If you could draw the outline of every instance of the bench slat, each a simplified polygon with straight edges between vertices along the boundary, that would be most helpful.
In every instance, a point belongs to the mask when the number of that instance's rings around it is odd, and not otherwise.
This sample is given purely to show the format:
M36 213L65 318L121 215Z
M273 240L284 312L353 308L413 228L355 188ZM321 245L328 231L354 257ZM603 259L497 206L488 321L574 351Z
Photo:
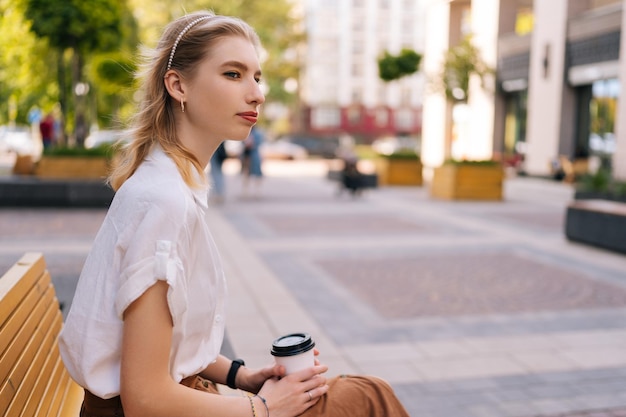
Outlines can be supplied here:
M54 396L52 397L52 401L46 415L48 417L65 416L63 407L64 397L66 391L66 387L71 381L67 372L66 371L62 373L60 381L54 389Z
M51 416L51 417L64 414L63 406L63 402L67 385L73 382L65 369L60 357L57 352L56 365L62 369L58 382L54 386L50 386L50 391L48 396L51 400L48 406L41 415L44 416Z
M15 360L15 364L8 375L7 381L1 389L0 394L0 407L5 407L5 401L11 404L7 411L7 415L12 416L20 414L12 410L22 410L31 388L39 373L47 356L49 355L56 343L56 336L60 330L61 326L61 317L58 309L54 304L50 304L48 309L44 318L40 323L43 327L34 332L30 341L23 350L22 354Z
M37 281L30 290L24 297L22 301L16 308L12 314L5 322L4 326L0 327L0 358L29 317L33 317L33 312L38 302L44 295L46 290L51 285L50 275L45 272Z
M72 381L67 372L64 374L68 375L67 383L64 385L66 389L63 397L63 401L56 417L74 417L79 415L84 395L84 389Z
M52 282L42 254L38 253L27 253L0 278L0 417L78 417L83 396L83 390L70 377L61 360L57 340L63 324L63 320Z
M43 381L46 383L45 390L46 393L54 393L54 395L48 395L43 396L34 415L37 416L45 416L49 412L53 398L56 394L55 391L58 387L63 376L68 374L67 373L61 360L57 360L60 358L50 358L51 363L47 365L52 369L52 374L49 380ZM74 415L74 417L78 416L78 413Z
M44 358L45 360L40 370L34 383L22 414L25 416L30 416L37 415L42 400L48 397L46 394L47 392L49 383L58 364L58 360L53 351Z
M4 370L0 376L0 387L3 386L14 371L16 365L20 360L20 356L26 353L28 346L32 344L32 339L42 339L42 333L36 331L40 326L45 325L49 327L52 322L55 306L53 302L56 300L51 286L50 289L43 298L42 298L34 305L30 315L17 334L12 339L9 345L5 351L0 357L0 369ZM33 350L37 351L38 347L35 343ZM44 317L48 318L44 321Z
M39 253L27 253L3 275L0 281L0 312L0 326L3 326L5 321L9 318L16 307L28 292L32 286L44 272L46 267L43 256Z

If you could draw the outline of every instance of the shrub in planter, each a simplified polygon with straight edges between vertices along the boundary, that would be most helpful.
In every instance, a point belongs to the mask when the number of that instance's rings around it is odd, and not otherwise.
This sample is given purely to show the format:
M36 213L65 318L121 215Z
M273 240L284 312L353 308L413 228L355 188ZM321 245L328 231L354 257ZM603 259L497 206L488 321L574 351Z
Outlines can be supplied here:
M106 144L95 148L55 147L45 150L35 169L35 175L47 178L92 179L103 179L108 175L110 167L110 161L115 156L116 145Z
M626 182L617 181L613 178L609 169L601 168L595 173L586 175L581 178L576 185L575 199L599 199L615 201L626 202Z
M422 169L423 167L419 156L416 152L409 150L403 150L387 155L378 155L376 159L376 164L379 180L379 184L384 185L413 185L420 186L423 184Z
M493 160L481 160L477 161L459 160L447 160L439 167L435 168L430 191L432 196L436 198L449 199L490 200L502 200L503 196L503 188L504 172L503 167L500 162Z

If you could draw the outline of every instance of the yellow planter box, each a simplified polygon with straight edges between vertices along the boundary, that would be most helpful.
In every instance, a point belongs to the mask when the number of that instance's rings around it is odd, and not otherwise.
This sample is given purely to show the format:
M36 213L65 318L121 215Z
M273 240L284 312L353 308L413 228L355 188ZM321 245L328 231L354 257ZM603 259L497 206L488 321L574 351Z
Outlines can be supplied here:
M499 165L461 165L447 164L440 167L435 168L430 191L432 197L451 200L456 199L481 200L502 200L503 196L503 191L504 169Z
M376 168L378 176L378 185L405 185L420 186L423 184L422 171L422 165L420 161L416 159L390 158L378 158L376 161Z
M12 173L18 175L30 175L34 172L35 164L31 155L17 155L13 168Z
M73 156L69 157L61 156L42 156L35 169L35 175L40 177L49 178L101 179L104 179L109 173L109 159L104 157L79 157Z

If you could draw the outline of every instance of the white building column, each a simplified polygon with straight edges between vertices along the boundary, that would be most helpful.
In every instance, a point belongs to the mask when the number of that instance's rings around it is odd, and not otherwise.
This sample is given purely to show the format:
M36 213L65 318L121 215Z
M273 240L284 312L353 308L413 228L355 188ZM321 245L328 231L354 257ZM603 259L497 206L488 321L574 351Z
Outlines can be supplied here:
M465 158L473 160L480 160L492 158L494 138L495 96L495 75L489 76L482 80L476 75L471 78L468 96L469 114L469 125L468 146L465 146ZM473 45L478 49L482 59L488 67L495 70L497 63L497 51L499 24L499 16L500 0L472 0L471 13L471 28Z
M447 156L447 145L450 139L451 110L444 93L435 90L431 85L424 90L422 121L422 133L421 156L422 163L427 167L435 167L440 165ZM445 53L449 49L450 37L450 5L448 1L430 0L429 4L425 6L424 28L425 42L422 67L427 79L432 80L439 77Z
M551 0L549 1L535 1L533 7L535 22L531 45L528 103L527 130L527 151L525 161L525 171L531 175L545 175L550 173L550 163L552 158L558 154L560 133L561 109L561 103L563 95L563 79L565 60L565 53L568 7L568 0Z
M620 91L620 95L618 101L618 105L616 121L616 149L612 159L613 172L613 176L620 181L626 181L626 11L626 0L622 0L622 13L620 55L619 69Z

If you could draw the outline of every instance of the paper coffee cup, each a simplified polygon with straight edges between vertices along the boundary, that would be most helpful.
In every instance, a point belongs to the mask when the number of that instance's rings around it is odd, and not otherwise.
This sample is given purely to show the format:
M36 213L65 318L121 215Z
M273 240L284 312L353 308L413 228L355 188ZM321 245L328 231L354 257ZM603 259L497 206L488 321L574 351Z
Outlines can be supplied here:
M306 368L314 366L315 362L314 355L314 349L315 344L310 335L306 333L294 333L282 336L272 342L272 348L271 353L276 363L285 367L287 375Z

